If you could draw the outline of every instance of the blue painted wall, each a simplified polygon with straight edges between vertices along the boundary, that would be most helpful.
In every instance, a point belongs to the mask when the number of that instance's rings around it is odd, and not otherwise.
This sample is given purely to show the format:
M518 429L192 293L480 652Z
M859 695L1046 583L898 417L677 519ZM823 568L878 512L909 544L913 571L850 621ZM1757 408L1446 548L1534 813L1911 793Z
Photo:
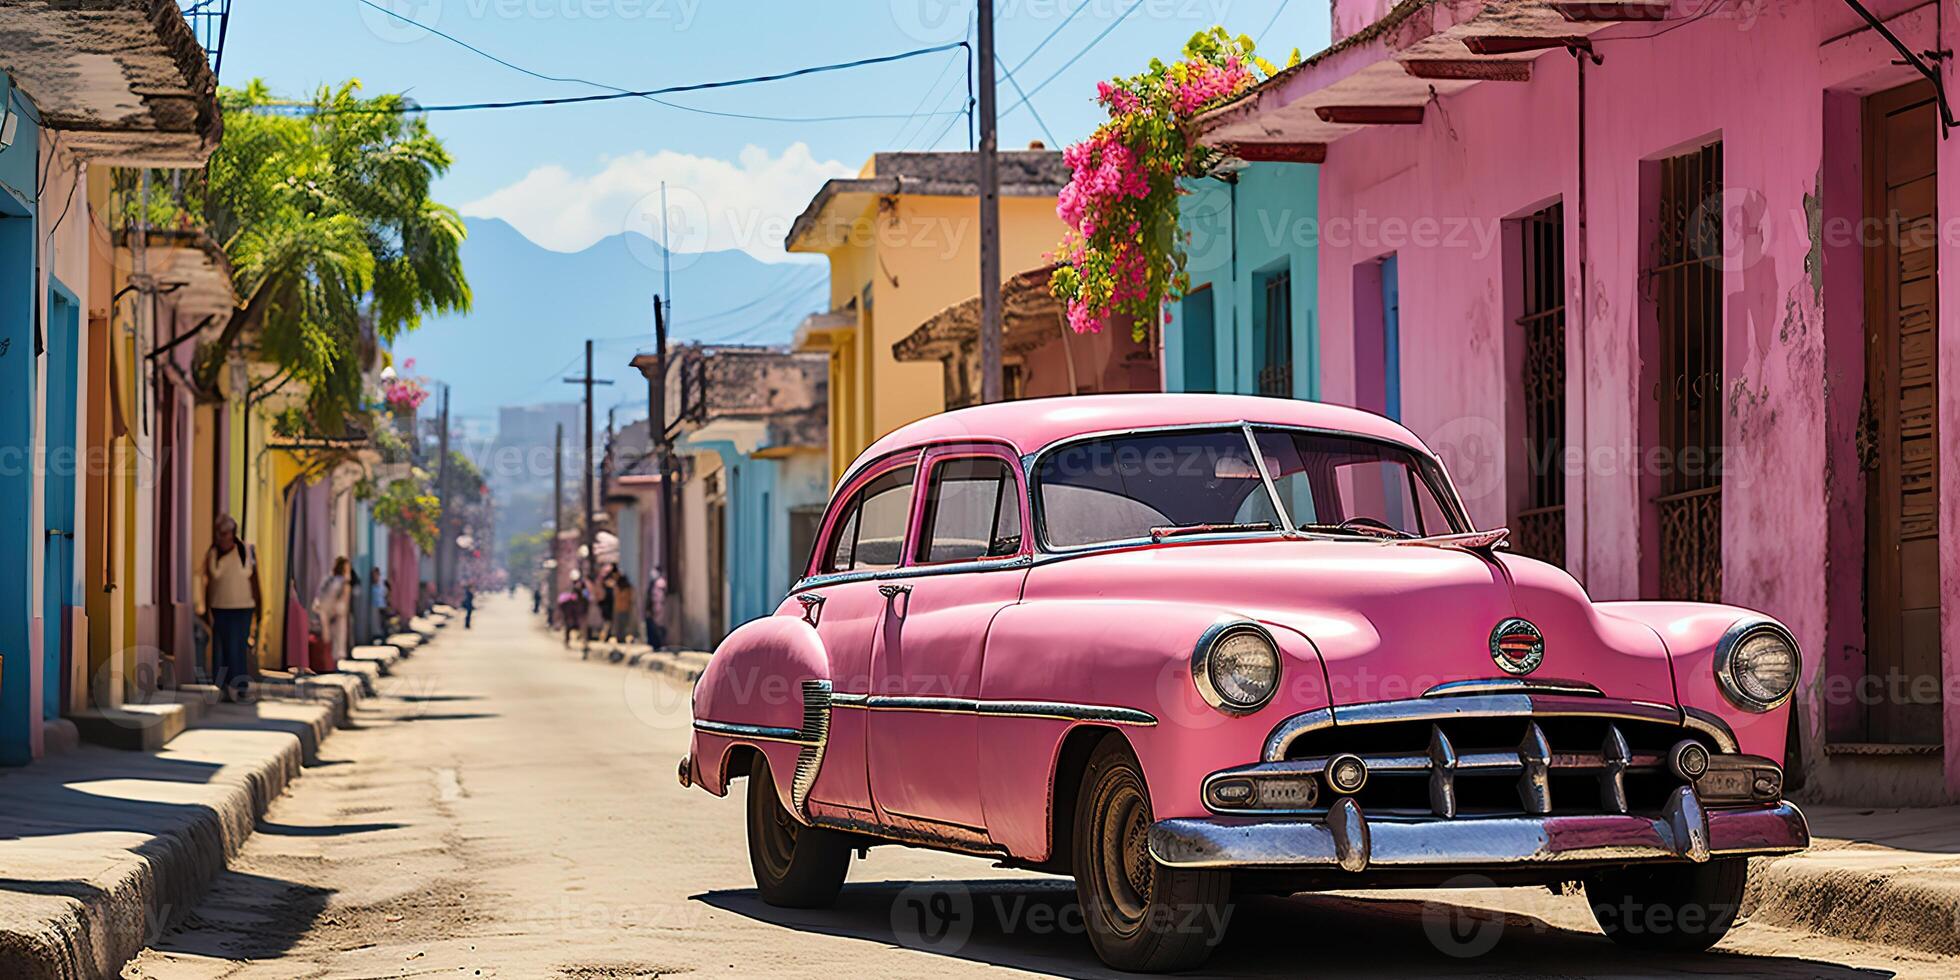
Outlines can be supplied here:
M0 154L0 557L0 631L0 765L24 765L32 760L32 733L42 715L31 697L35 673L29 625L39 612L31 608L32 562L21 558L40 554L33 539L31 501L38 470L31 459L36 383L35 322L38 286L35 279L38 130L31 105L16 93L11 108L20 117L15 142Z
M43 524L46 528L43 585L43 719L59 718L62 706L61 642L68 609L82 604L81 578L75 557L75 531L77 527L77 387L81 337L81 303L74 293L58 280L50 279L45 333L47 378Z
M1316 400L1321 391L1318 340L1317 193L1318 167L1304 164L1254 163L1241 170L1235 183L1207 178L1184 183L1189 193L1180 200L1181 226L1189 236L1187 268L1193 291L1184 301L1171 304L1166 346L1166 390L1256 393L1257 371L1254 344L1255 290L1261 277L1283 267L1290 273L1292 306L1293 397ZM1185 333L1193 327L1202 331L1207 312L1211 320L1211 344Z
M785 458L746 456L732 441L682 439L681 447L698 452L713 451L722 459L727 506L725 536L728 629L775 612L792 586L790 548L789 515L793 508L828 503L827 456L818 451Z

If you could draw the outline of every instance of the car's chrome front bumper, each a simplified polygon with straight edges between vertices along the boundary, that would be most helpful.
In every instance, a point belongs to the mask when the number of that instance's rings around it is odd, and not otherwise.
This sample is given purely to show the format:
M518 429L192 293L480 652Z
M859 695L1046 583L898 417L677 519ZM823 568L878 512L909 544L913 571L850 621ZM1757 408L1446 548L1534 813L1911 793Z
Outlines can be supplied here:
M1167 866L1198 868L1343 869L1354 873L1370 869L1445 869L1510 868L1573 863L1614 864L1659 861L1705 861L1713 857L1769 855L1800 850L1809 844L1808 826L1799 809L1787 802L1738 808L1706 809L1687 786L1671 795L1660 819L1631 814L1369 821L1351 798L1341 798L1324 818L1194 818L1161 820L1152 826L1148 840L1154 858Z

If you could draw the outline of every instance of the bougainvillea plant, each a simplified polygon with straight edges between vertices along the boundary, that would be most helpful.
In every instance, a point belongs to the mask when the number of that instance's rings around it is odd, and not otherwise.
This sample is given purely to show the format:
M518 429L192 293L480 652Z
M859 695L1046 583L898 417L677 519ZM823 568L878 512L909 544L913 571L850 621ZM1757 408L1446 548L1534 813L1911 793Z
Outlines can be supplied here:
M1099 83L1097 99L1110 116L1089 138L1066 149L1064 156L1073 178L1058 196L1057 213L1069 228L1055 257L1059 265L1051 280L1051 292L1066 304L1068 324L1078 333L1096 332L1111 315L1132 319L1135 339L1144 340L1145 327L1164 305L1188 289L1183 236L1178 229L1180 178L1203 176L1217 162L1219 151L1199 144L1187 125L1200 112L1244 93L1278 69L1255 54L1252 39L1216 28L1193 35L1175 64L1153 59L1146 72Z
M438 532L438 520L441 508L439 499L425 490L415 481L407 479L392 480L372 501L370 507L374 519L385 527L408 534L425 554L433 552Z
M383 400L392 410L406 414L414 412L430 395L428 388L420 377L410 376L405 372L413 370L415 362L410 358L402 366L403 374L384 383L382 390Z

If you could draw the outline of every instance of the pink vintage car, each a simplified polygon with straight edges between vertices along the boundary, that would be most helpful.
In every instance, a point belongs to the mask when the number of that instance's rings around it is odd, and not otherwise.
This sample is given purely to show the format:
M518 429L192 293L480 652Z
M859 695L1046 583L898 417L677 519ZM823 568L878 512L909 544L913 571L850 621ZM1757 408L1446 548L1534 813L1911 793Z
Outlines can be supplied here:
M1746 857L1797 851L1809 842L1805 819L1783 796L1782 757L1800 655L1788 630L1743 608L1672 602L1595 602L1560 568L1503 552L1505 532L1473 529L1438 459L1403 427L1370 413L1308 402L1235 396L1147 394L1024 401L955 411L906 426L876 442L842 477L806 576L774 615L737 628L715 653L694 694L694 740L678 776L717 795L748 775L748 842L761 898L803 908L834 900L854 849L885 842L936 848L1074 876L1095 951L1118 969L1171 970L1197 965L1219 941L1233 893L1438 884L1471 875L1499 884L1583 883L1605 933L1634 948L1705 949L1729 929L1743 892Z

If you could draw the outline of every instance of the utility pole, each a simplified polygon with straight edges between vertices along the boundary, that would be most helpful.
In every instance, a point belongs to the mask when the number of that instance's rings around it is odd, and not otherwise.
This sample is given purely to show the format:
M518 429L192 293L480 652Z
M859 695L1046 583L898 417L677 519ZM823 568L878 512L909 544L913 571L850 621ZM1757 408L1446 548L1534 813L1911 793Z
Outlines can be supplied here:
M593 341L589 338L585 343L585 369L582 377L564 379L566 383L580 384L584 386L584 409L585 451L582 464L582 494L580 515L583 532L583 574L589 588L595 588L596 554L595 528L593 523L594 429L593 386L613 384L610 380L596 379L593 375Z
M450 391L448 383L443 383L438 425L438 464L437 491L439 503L438 514L438 531L435 552L435 583L437 595L446 601L450 596L452 562L452 518L451 469L449 455L450 417Z
M981 360L981 402L991 403L1003 400L1001 359L1002 307L999 244L999 179L997 162L996 75L993 0L977 0L980 134L979 154L980 284L981 310L979 337Z
M554 590L557 584L557 559L559 543L562 538L563 526L563 445L564 441L563 424L559 422L555 428L554 475L554 513L553 536L550 555L554 563L552 581Z
M666 384L668 365L668 341L663 296L656 295L654 302L656 354L655 376L650 391L650 432L659 478L658 512L659 562L660 575L666 582L661 604L664 611L666 597L675 593L678 580L673 570L676 556L672 538L673 476L667 419Z

